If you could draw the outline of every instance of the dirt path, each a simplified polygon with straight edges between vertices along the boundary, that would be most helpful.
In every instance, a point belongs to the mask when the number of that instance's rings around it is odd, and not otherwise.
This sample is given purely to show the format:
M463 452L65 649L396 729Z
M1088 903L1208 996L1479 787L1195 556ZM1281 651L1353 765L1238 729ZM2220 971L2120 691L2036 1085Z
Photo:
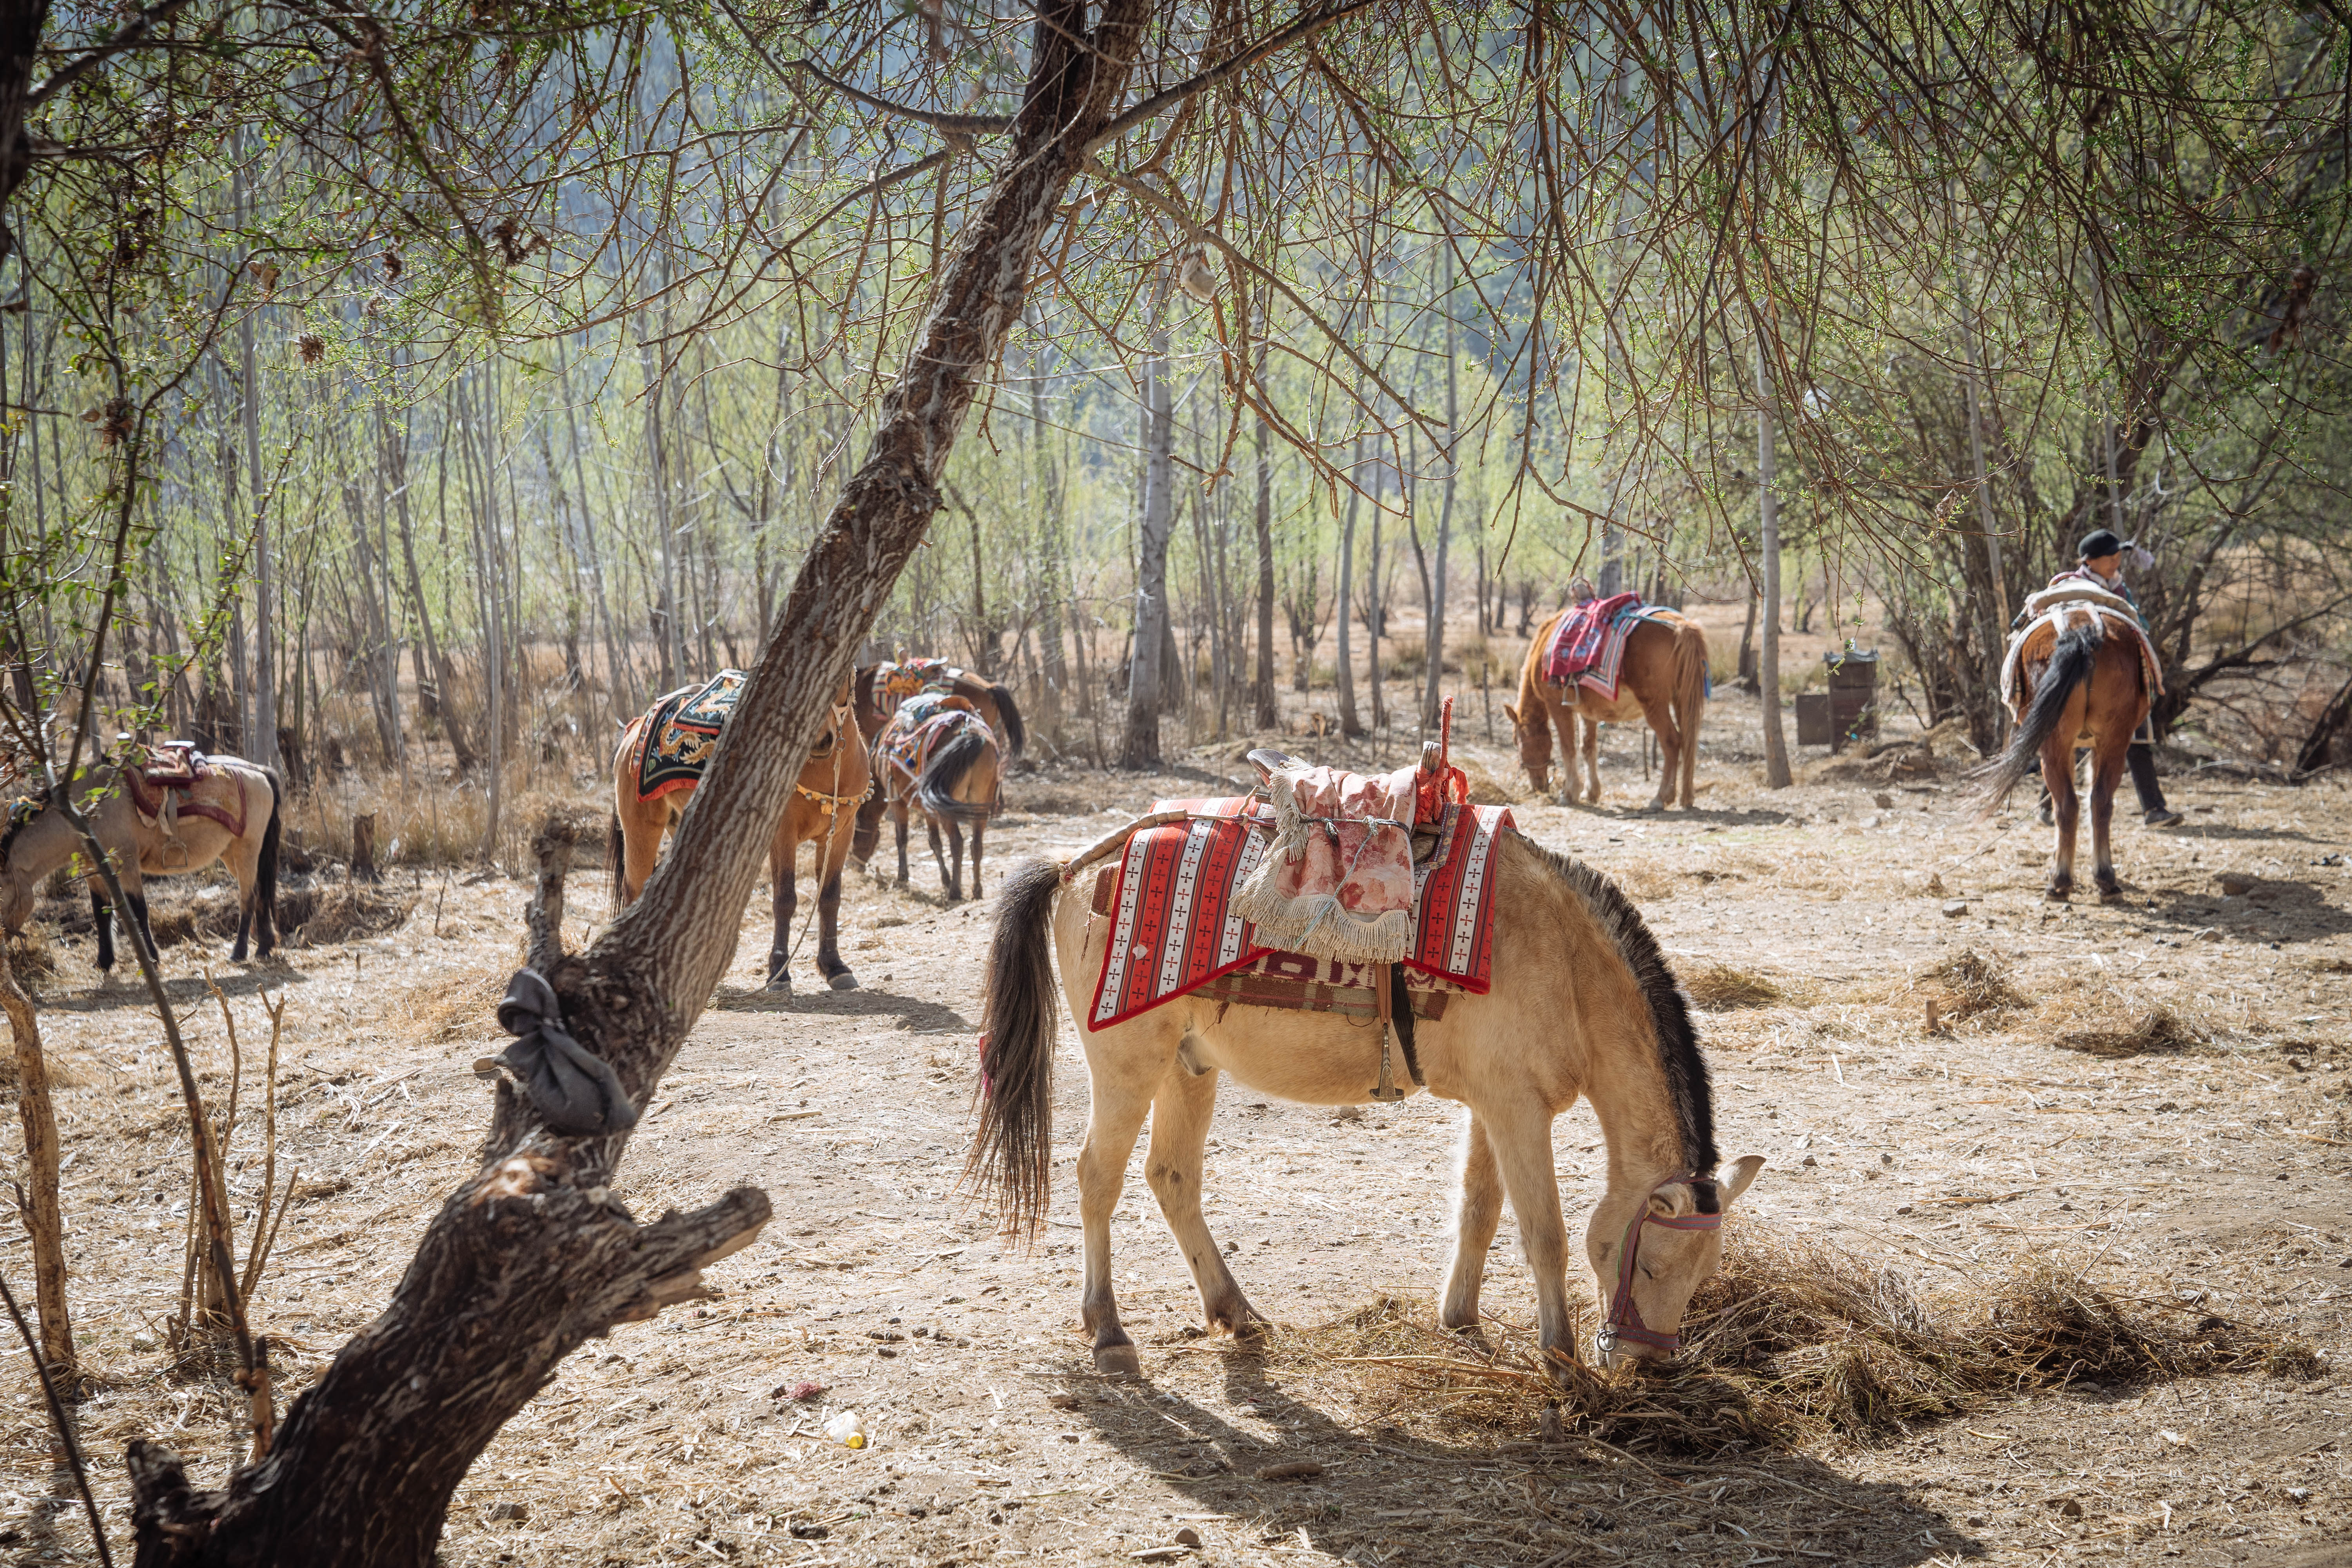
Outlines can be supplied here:
M1075 1325L1078 1264L1071 1164L1086 1080L1066 1019L1054 1221L1034 1254L1006 1250L953 1194L966 1133L985 909L942 907L919 844L914 893L852 879L844 947L866 988L779 1000L756 990L763 912L627 1157L627 1200L646 1216L754 1180L778 1212L763 1240L713 1271L719 1297L583 1350L484 1458L457 1500L445 1561L489 1563L1118 1562L1471 1563L2151 1561L2318 1564L2352 1526L2352 1376L2243 1374L2006 1399L1866 1448L1828 1443L1685 1463L1531 1447L1532 1430L1429 1436L1376 1376L1323 1363L1282 1334L1263 1355L1196 1337L1198 1303L1136 1169L1114 1228L1118 1282L1147 1376L1129 1385L1096 1378ZM1520 826L1622 879L1702 1002L1746 1001L1704 1014L1727 1154L1769 1155L1742 1222L1822 1238L1931 1292L1968 1293L2021 1257L2057 1256L2118 1294L2265 1325L2351 1373L2347 1015L2352 1015L2352 803L2339 785L2174 784L2189 830L2117 830L2129 900L2053 910L2039 896L2047 835L2014 805L2000 826L1962 821L1946 780L1823 782L1765 795L1729 731L1712 738L1701 811L1657 817L1520 804ZM520 883L425 883L399 929L226 975L250 1076L266 1030L255 990L289 988L278 1160L303 1172L260 1308L296 1386L383 1302L439 1197L467 1172L488 1099L467 1065L494 1046L488 1006L520 954ZM61 938L43 1013L60 1078L78 1327L99 1387L80 1413L112 1519L128 1537L118 1456L129 1436L163 1431L218 1477L238 1439L223 1383L173 1373L153 1338L180 1290L187 1154L159 1037L128 985L95 989L85 939ZM1385 1294L1425 1309L1445 1251L1455 1113L1424 1097L1354 1115L1255 1101L1228 1084L1208 1153L1207 1215L1254 1301L1284 1326L1328 1325ZM1242 768L1216 752L1160 780L1054 770L1020 778L989 849L988 889L1025 852L1068 850L1162 793L1200 794ZM84 1561L17 1348L10 1380L0 1545L22 1562ZM1927 1034L1926 1001L1962 994L1921 976L1968 950L2015 991L2016 1002ZM194 1036L225 1089L221 1022L186 945L166 954ZM1574 1225L1597 1193L1598 1131L1580 1107L1556 1131ZM2061 1036L2123 1035L2161 1006L2173 1049L2106 1058L2060 1046ZM1490 1268L1489 1313L1524 1323L1534 1298L1507 1230ZM250 1119L237 1143L241 1201L258 1201L260 1142ZM820 1427L855 1409L873 1444L848 1451ZM575 942L604 890L593 873L574 882ZM1631 798L1622 738L1610 781ZM1319 1477L1258 1479L1303 1459ZM0 1264L28 1277L16 1237Z

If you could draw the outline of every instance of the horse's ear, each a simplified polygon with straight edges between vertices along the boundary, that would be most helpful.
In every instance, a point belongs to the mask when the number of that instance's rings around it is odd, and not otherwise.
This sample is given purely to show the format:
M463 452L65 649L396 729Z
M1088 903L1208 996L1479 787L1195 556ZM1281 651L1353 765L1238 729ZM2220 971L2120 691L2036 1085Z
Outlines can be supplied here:
M1507 718L1516 726L1519 721L1519 716L1515 706L1507 702L1505 705L1505 710Z
M1727 1207L1743 1193L1767 1163L1764 1156L1749 1155L1734 1162L1717 1180L1721 1203Z

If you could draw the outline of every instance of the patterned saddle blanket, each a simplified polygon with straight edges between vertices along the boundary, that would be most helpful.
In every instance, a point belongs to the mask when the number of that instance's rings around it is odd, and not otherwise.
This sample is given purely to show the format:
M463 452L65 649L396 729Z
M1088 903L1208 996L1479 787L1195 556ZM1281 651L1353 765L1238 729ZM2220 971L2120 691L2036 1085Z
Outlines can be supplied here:
M726 668L700 685L680 689L659 699L646 722L638 746L637 789L641 802L698 784L714 754L719 736L749 679L744 672Z
M1197 990L1244 1004L1373 1016L1376 1001L1365 962L1283 951L1266 941L1235 906L1241 887L1266 857L1276 826L1275 813L1246 796L1159 802L1153 811L1189 809L1192 818L1132 834L1117 861L1097 878L1097 910L1111 919L1110 935L1088 1020L1092 1028L1107 1027ZM1418 1015L1437 1017L1448 993L1486 993L1491 985L1494 899L1490 870L1496 837L1514 825L1508 807L1447 804L1436 820L1434 845L1412 868L1411 938L1401 958Z
M193 816L215 822L235 837L243 837L249 819L244 779L186 742L168 742L160 746L142 748L121 770L126 795L145 826L164 825L167 835L176 837L179 819Z
M877 703L882 713L892 713L908 699L931 689L947 690L964 671L945 660L934 658L921 658L898 661L886 661L877 668L873 688Z
M1643 620L1653 618L1661 607L1642 605L1638 595L1628 593L1581 604L1562 618L1541 671L1545 685L1563 689L1572 683L1584 686L1609 702L1617 700L1624 648L1632 629Z
M940 742L970 725L986 726L968 700L943 690L925 689L903 700L876 742L876 756L909 782L919 777Z

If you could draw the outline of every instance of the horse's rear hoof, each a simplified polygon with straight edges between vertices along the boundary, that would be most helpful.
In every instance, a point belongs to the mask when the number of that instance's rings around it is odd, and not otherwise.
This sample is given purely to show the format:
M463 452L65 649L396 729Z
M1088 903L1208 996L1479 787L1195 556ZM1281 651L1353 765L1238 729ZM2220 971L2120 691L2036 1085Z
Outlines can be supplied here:
M837 991L846 991L859 989L858 984L853 973L845 971L830 977L828 984L831 988Z
M1139 1352L1132 1343L1097 1347L1092 1354L1097 1372L1111 1376L1141 1377Z
M768 977L764 988L768 994L789 998L793 994L792 984L788 973L779 973Z
M2048 888L2045 892L2046 900L2053 902L2066 902L2071 900L2072 885L2054 885Z

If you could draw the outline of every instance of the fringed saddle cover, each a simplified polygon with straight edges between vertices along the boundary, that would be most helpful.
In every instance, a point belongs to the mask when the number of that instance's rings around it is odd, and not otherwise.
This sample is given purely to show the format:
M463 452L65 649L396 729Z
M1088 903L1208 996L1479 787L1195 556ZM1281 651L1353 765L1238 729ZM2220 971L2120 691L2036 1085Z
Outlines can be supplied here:
M641 802L698 784L715 751L719 736L749 679L743 672L726 668L700 686L683 688L658 700L645 727L638 757L637 789Z
M127 797L148 827L169 819L175 833L178 819L193 816L213 821L241 839L247 831L248 814L243 778L236 773L205 761L186 745L148 749L121 772Z
M1266 945L1235 907L1239 889L1265 856L1275 817L1251 796L1157 802L1153 810L1190 809L1194 818L1132 834L1114 868L1116 882L1100 910L1113 924L1087 1024L1103 1029L1196 990L1233 1003L1374 1016L1368 963L1285 952ZM1437 1017L1448 991L1484 993L1490 988L1493 945L1492 854L1496 837L1513 823L1507 807L1447 805L1431 854L1412 869L1412 938L1402 956L1418 1015Z

